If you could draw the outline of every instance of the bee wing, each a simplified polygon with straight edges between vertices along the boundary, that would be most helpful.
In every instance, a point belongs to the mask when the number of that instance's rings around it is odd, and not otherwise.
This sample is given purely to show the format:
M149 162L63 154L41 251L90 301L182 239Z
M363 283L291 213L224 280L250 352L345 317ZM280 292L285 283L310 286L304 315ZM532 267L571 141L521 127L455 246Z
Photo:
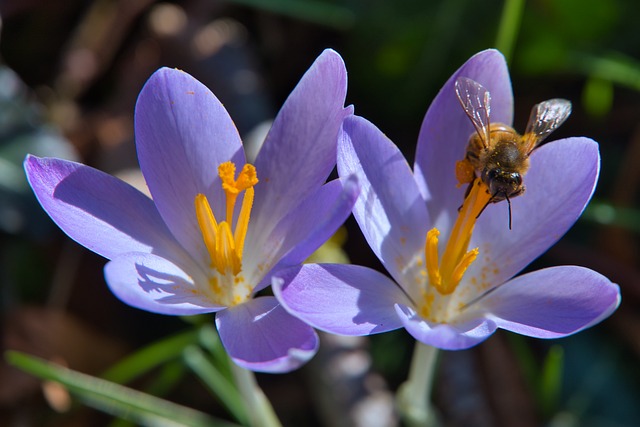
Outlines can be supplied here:
M490 93L480 84L475 81L465 77L459 77L455 83L455 90L459 101L465 112L471 121L482 141L485 149L489 148L490 138Z
M525 151L529 153L564 122L570 114L572 106L570 101L563 99L551 99L535 105L532 109L523 139L525 146Z

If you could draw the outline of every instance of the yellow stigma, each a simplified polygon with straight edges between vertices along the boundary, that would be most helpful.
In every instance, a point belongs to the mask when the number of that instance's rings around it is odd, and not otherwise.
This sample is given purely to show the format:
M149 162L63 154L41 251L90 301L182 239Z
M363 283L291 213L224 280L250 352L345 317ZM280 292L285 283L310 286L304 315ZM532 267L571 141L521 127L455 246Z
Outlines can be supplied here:
M430 285L437 290L440 295L448 295L454 292L468 268L477 257L479 252L478 248L467 250L477 218L489 202L491 198L487 187L480 179L476 178L460 210L442 257L439 263L438 244L439 231L435 228L429 231L426 236L425 253L426 266ZM429 299L424 302L430 307Z
M211 260L211 267L216 269L222 275L231 274L235 276L239 274L242 268L242 257L245 239L247 232L254 195L254 187L258 182L255 167L246 163L236 179L234 178L236 169L235 164L231 162L224 162L218 168L218 173L222 183L222 187L226 195L226 219L218 223L204 194L198 194L195 198L195 209L198 222L203 238ZM245 192L240 211L233 232L233 216L237 198L242 191Z

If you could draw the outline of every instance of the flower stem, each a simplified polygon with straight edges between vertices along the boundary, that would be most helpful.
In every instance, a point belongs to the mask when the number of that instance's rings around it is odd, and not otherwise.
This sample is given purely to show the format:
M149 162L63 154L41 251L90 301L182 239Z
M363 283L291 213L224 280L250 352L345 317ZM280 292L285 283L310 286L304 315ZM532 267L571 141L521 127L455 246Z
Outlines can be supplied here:
M243 397L248 413L251 427L283 427L270 403L262 390L257 383L254 373L238 366L234 363L231 363L232 370L240 393Z
M434 427L440 425L431 405L430 398L438 352L437 348L425 345L416 341L408 379L401 386L398 391L397 400L398 409L401 415L408 426L425 426Z

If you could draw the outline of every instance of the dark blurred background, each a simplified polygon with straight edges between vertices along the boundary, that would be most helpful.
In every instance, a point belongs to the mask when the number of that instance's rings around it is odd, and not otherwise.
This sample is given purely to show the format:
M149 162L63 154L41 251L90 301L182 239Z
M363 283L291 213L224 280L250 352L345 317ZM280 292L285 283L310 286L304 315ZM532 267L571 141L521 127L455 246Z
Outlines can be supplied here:
M145 313L122 304L108 291L101 273L105 260L69 241L40 209L24 179L21 163L26 153L74 159L138 183L133 135L133 109L137 95L148 76L161 66L182 68L208 86L223 102L246 141L258 139L292 88L322 50L333 47L344 57L349 75L348 103L383 130L412 160L421 121L433 97L453 71L478 50L500 46L509 59L515 98L515 128L523 130L532 104L554 97L570 98L574 106L572 116L552 137L586 135L601 143L602 174L593 202L575 227L531 268L562 264L586 265L606 275L622 287L623 304L611 318L587 332L559 341L529 340L503 331L470 351L442 353L433 398L446 426L632 426L640 424L640 283L639 279L640 91L640 4L635 0L535 0L525 1L419 0L252 0L159 2L151 0L1 0L0 5L0 273L3 350L16 349L64 363L73 368L96 376L128 353L187 326L182 319ZM113 421L107 416L81 406L56 409L55 398L41 392L39 381L4 365L0 369L0 425L107 425ZM289 375L258 377L285 425L321 425L314 414L321 410L314 402L313 364ZM413 342L405 332L373 337L364 344L372 354L372 366L392 392L406 377ZM186 374L165 397L213 414L218 408L196 379ZM345 249L353 263L381 268L351 219ZM503 11L523 5L521 13Z

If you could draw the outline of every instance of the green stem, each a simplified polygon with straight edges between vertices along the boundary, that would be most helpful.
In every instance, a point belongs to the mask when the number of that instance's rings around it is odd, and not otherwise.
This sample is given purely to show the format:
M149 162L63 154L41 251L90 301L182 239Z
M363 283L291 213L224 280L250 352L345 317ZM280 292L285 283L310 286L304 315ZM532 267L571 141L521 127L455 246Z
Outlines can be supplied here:
M270 403L257 383L255 376L252 372L238 366L234 363L231 364L234 377L235 377L237 386L242 396L247 407L250 420L251 427L283 427Z
M238 421L244 425L248 425L249 419L243 398L238 391L230 379L225 377L209 360L198 346L190 346L185 349L183 353L184 361L209 389L224 405L235 418Z
M438 352L437 348L425 345L416 341L408 378L406 382L402 384L398 391L397 402L399 411L408 426L437 426L439 422L431 406L430 398Z
M502 52L507 62L510 63L515 43L519 30L523 13L525 0L505 0L504 6L501 17L498 32L496 39L496 48Z

